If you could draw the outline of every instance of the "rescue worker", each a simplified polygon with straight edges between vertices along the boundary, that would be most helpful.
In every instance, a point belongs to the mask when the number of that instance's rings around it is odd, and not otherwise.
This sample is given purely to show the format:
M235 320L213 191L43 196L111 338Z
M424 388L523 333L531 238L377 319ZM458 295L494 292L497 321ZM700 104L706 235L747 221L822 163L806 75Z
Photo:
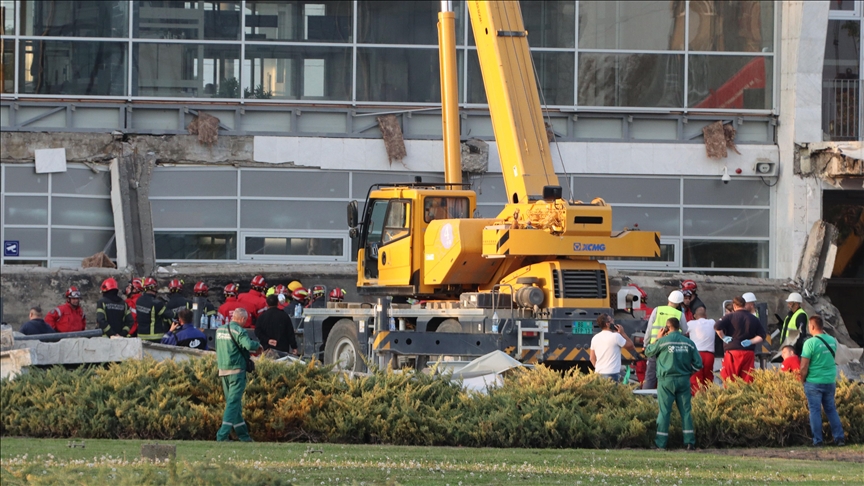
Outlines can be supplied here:
M683 281L681 285L681 291L684 297L682 309L686 320L682 322L688 322L695 319L695 313L698 308L705 308L705 305L697 295L697 285L695 281L689 279Z
M691 402L691 387L690 378L692 374L702 369L703 363L695 344L681 333L679 320L673 317L668 319L664 328L658 332L658 339L645 349L645 355L657 359L657 396L659 409L655 442L657 448L666 449L668 442L668 434L672 404L675 403L681 416L683 437L686 450L691 451L695 450L695 434L693 424Z
M757 301L755 294L751 292L747 292L742 295L743 300L744 298L745 304L744 309L746 310L758 318L759 318L758 310L756 309L755 305Z
M337 287L331 290L329 294L329 301L334 302L342 302L344 299L346 294L345 290Z
M267 309L266 299L264 294L266 287L266 281L262 275L257 275L250 281L251 289L247 292L239 294L237 299L241 306L247 310L249 314L249 318L246 323L246 327L254 327L257 317Z
M86 329L86 317L80 305L81 294L76 286L70 286L65 293L66 303L59 306L48 313L45 317L45 322L51 327L58 332L78 332Z
M172 279L169 283L169 297L166 306L166 318L172 322L177 320L177 313L183 309L192 309L191 301L182 295L183 283L180 279Z
M295 337L294 328L290 318L286 315L284 311L278 308L278 298L275 294L267 297L268 309L260 315L255 327L255 333L263 349L267 350L272 348L286 353L297 354L297 345Z
M192 311L188 309L180 309L177 314L178 318L178 322L172 324L171 328L162 337L161 344L171 345L185 347L202 350L207 350L207 336L193 325L192 322L194 315Z
M301 282L295 280L295 281L290 282L287 286L288 292L289 294L300 288L304 288L304 287Z
M231 317L235 309L242 306L237 299L239 287L236 283L229 283L224 287L223 291L225 298L225 302L218 308L218 320L220 321L220 325L230 322Z
M779 343L782 345L788 336L788 331L799 331L800 335L793 345L795 353L799 355L802 351L809 320L808 316L802 307L803 299L800 293L794 292L789 294L786 300L789 310L781 328L780 339Z
M133 318L133 324L129 334L130 337L136 337L137 335L138 324L137 319L137 301L143 291L142 279L135 277L126 288L125 294L127 298L125 301L129 307Z
M244 329L249 313L242 307L238 307L233 313L230 321L216 330L216 347L218 371L226 401L226 405L221 426L217 433L216 441L228 441L231 430L234 430L239 440L245 442L252 442L247 426L242 416L242 400L246 385L247 377L247 368L246 361L249 357L249 353L258 349L260 345L257 341L251 340Z
M683 302L684 298L681 291L675 290L670 293L667 300L668 304L664 306L659 306L653 310L648 320L648 324L645 333L644 342L646 346L652 344L658 339L658 335L661 329L663 329L667 320L674 317L680 322L683 317L683 314L679 307ZM656 358L648 358L646 365L646 372L645 379L642 385L642 389L653 389L657 388L656 366Z
M108 337L117 336L126 337L130 334L133 323L133 317L129 307L119 293L118 285L114 278L107 278L101 283L102 298L98 299L96 317L98 327L103 331L103 336Z
M724 357L721 372L721 378L725 381L737 377L743 379L750 384L753 380L751 373L754 367L755 356L754 349L763 342L766 336L764 329L758 319L751 313L746 310L744 297L736 297L732 300L734 312L723 317L715 325L716 334L724 341Z
M308 308L326 308L325 287L321 285L314 285L310 293L309 300L305 307Z
M152 277L146 277L142 284L144 292L138 299L136 303L137 317L139 325L138 332L138 337L144 340L159 342L164 334L170 327L170 321L166 319L166 310L165 301L158 297L156 292L158 285L157 281Z
M287 288L285 285L279 284L269 288L266 297L273 295L277 297L279 310L284 310L287 304L287 297L286 299Z
M284 311L291 317L300 317L302 314L302 310L305 306L308 296L308 292L304 287L299 287L292 292L292 301L285 307Z
M209 288L203 281L198 281L193 288L193 297L192 301L193 305L196 305L201 314L207 320L207 325L202 327L211 328L211 319L215 323L215 317L218 311L216 307L207 299ZM200 326L200 322L198 323L191 323L195 326ZM212 327L215 328L218 326L214 325Z

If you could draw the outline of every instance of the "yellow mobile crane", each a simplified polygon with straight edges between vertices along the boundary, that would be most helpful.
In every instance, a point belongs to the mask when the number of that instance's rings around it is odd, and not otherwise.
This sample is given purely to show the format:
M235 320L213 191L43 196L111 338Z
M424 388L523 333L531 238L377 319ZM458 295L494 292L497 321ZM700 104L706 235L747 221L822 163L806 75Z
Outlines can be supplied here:
M359 237L357 289L360 294L378 297L378 303L368 308L307 309L298 330L304 336L304 353L351 370L363 370L362 355L384 364L395 356L477 356L500 349L523 361L570 364L588 361L590 338L597 332L595 321L600 312L611 313L606 267L596 259L616 256L659 257L660 241L658 232L612 231L612 210L601 198L587 203L564 200L553 165L524 24L518 1L467 1L509 203L496 218L473 218L477 195L462 182L456 73L455 16L449 2L444 1L439 16L439 32L445 172L445 184L408 183L372 186L365 201L361 221L356 201L349 204L348 217L352 236ZM408 298L420 300L420 304L408 304Z

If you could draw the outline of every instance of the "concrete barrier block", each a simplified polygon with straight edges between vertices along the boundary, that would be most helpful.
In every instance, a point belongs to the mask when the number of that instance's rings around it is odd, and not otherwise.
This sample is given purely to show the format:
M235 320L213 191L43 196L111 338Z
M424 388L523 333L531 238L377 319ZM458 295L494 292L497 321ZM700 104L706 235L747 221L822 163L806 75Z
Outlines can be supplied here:
M27 349L13 349L0 352L0 379L13 379L21 373L26 372L26 368L32 364L32 357L31 350Z
M71 338L52 343L37 341L17 341L14 347L18 349L29 349L33 355L32 365L76 364L89 363L117 362L129 359L139 359L143 357L141 340L136 338L111 339L107 338Z

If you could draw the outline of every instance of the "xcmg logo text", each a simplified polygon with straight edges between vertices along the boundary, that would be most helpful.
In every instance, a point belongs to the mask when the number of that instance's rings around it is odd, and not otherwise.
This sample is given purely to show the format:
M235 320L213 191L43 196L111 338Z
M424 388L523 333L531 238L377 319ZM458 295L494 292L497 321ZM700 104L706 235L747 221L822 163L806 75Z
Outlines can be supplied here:
M574 252L590 252L595 251L602 252L606 250L605 244L592 244L574 243L573 248Z

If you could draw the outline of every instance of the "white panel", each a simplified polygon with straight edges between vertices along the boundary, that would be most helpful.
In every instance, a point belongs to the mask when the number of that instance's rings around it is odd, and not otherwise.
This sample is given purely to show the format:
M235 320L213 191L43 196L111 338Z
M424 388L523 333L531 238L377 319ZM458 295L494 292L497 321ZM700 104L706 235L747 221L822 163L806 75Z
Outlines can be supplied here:
M66 172L66 152L65 148L51 148L49 149L37 149L34 151L35 155L35 162L36 172L40 174Z

